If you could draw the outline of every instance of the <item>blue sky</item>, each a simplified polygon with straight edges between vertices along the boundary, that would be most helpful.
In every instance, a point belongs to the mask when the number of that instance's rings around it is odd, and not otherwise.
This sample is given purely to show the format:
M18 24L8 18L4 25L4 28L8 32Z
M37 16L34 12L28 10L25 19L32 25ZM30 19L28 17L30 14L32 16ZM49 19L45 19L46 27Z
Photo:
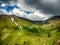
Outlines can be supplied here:
M1 9L5 9L8 13L12 11L14 8L19 9L25 12L26 14L30 14L32 12L28 11L25 11L21 9L20 9L21 8L16 5L10 6L12 5L6 5L5 3L1 2L0 3L0 10ZM2 6L1 5L3 5L3 4L7 6Z
M4 9L8 12L12 11L15 7L14 6L10 6L5 4L2 2L0 2L0 9ZM2 7L2 5L3 5L3 6Z

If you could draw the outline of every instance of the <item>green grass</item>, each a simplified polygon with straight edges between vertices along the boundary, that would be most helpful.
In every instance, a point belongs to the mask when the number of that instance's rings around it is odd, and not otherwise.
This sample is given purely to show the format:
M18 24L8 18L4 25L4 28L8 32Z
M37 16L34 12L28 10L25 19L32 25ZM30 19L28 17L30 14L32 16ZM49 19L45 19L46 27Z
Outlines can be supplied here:
M49 24L41 24L43 25L39 24L37 25L30 22L26 20L20 19L16 17L13 18L16 19L12 22L10 18L10 16L0 16L0 45L60 45L59 42L60 44L60 20L50 20L49 21L48 20ZM15 22L18 24L17 26L15 23Z

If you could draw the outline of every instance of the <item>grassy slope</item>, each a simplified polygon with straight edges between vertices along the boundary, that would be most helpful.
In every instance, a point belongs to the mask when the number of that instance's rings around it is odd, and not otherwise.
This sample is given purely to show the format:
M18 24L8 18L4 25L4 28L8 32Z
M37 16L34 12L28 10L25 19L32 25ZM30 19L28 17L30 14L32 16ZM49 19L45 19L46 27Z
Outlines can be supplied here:
M12 21L11 18L11 16L0 16L0 44L3 45L60 45L59 42L60 44L60 20L51 20L47 21L50 23L46 24L41 24L43 25L39 24L37 25L30 22L26 20L20 19L14 16L12 17L16 20ZM17 24L16 25L16 23L17 23Z

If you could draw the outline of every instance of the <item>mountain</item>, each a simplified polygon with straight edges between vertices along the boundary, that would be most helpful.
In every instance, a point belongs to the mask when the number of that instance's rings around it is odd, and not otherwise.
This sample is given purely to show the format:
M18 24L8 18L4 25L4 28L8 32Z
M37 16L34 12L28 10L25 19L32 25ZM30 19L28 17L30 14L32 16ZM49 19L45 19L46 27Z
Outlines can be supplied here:
M60 16L54 16L49 19L47 20L59 20L60 18Z
M36 22L36 23L33 23L34 21L33 22L26 19L24 19L13 15L0 15L0 45L60 45L60 18L56 20L51 18L51 19L46 20L47 22L43 23L40 22L38 23ZM48 22L48 23L47 23ZM37 23L37 24L36 23Z

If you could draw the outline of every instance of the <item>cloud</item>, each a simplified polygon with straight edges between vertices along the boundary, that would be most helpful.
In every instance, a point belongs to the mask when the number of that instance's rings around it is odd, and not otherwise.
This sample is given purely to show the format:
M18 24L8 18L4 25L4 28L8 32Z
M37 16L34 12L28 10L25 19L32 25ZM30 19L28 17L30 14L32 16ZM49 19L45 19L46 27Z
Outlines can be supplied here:
M0 0L1 1L7 4L8 2L8 4L12 2L16 3L18 1L16 0Z
M13 14L20 17L24 17L25 13L24 15L24 12L18 9L14 8L14 10L10 12Z
M11 5L16 4L22 8L24 10L32 11L32 12L36 10L42 11L43 13L56 15L60 15L60 0L0 0L0 1L4 1L3 2L10 5L11 3Z
M42 11L43 13L56 15L60 15L60 0L24 0L25 5L33 7L38 10Z
M52 17L52 15L44 14L43 13L38 11L38 10L33 13L27 14L25 12L15 8L11 13L12 13L17 16L20 17L26 18L33 21L42 21L46 20L51 17Z
M28 15L25 17L27 18L34 21L42 21L46 20L54 15L50 14L51 15L45 14L37 10L35 12Z
M43 21L46 20L54 15L60 14L60 5L59 4L60 4L60 1L59 0L0 0L0 1L4 2L5 4L1 5L2 7L5 7L7 4L8 6L14 6L14 5L17 5L19 8L16 8L14 7L13 10L10 10L11 8L8 7L8 9L6 10L5 9L0 9L0 12L1 14L9 14L10 15L10 14L13 14L17 16L22 17L29 19L29 20L33 20L33 21ZM7 11L9 11L8 13ZM30 14L29 12L31 12ZM28 15L27 13L29 13ZM28 11L30 11L28 12ZM6 4L6 5L5 5Z
M0 14L8 14L8 12L4 9L0 9Z
M1 7L6 7L6 4L2 3L4 4L1 4Z

